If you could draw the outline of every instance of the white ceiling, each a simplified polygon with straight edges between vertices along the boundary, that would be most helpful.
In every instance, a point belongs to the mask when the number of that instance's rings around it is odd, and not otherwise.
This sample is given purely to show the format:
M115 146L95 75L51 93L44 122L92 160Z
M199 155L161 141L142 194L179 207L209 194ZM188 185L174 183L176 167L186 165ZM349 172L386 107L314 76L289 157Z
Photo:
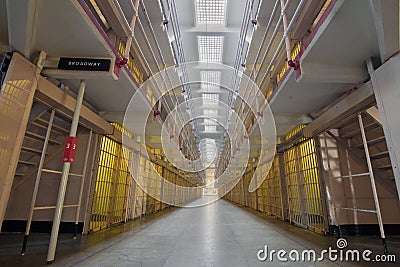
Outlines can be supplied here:
M300 123L309 122L308 114L317 111L332 102L355 85L368 79L364 60L370 57L379 57L378 38L369 2L364 0L354 0L338 2L337 13L329 17L332 20L321 28L301 59L304 76L296 81L293 70L281 84L271 103L277 125L278 135L282 136ZM6 0L0 0L0 40L5 43L10 35L10 42L17 51L24 52L28 43L33 53L42 50L52 57L64 56L83 57L114 57L115 53L79 5L75 0L54 1L48 0L37 0L37 14L35 24L34 38L28 42L23 34L18 35L22 29L27 29L27 10L23 10L13 1L8 1L11 6L11 25L6 23L5 6ZM223 36L223 46L222 63L230 66L234 65L238 46L240 29L243 22L245 1L227 0L226 21L224 25L196 25L195 0L175 0L185 57L188 62L199 61L198 36ZM123 69L120 79L116 81L108 77L102 77L87 81L85 99L104 114L113 114L113 121L122 121L123 112L136 89L127 72ZM160 26L163 18L158 1L145 1L145 5L167 66L175 65L167 34ZM275 1L263 0L258 19L258 28L254 33L246 63L246 72L249 74L265 33L265 28ZM153 72L157 72L159 68L163 68L160 55L154 50L156 59L154 60L138 23L134 32ZM192 90L193 97L200 97L207 92L218 93L220 101L228 103L227 90L213 87L204 87L193 85ZM209 123L198 121L197 125L201 137L219 140L223 131L219 125L213 133L205 131L205 127ZM269 63L282 34L281 28L261 70L264 70ZM150 30L141 7L138 12L145 31L150 37ZM217 104L212 107L217 112L216 116L228 118L228 114L224 113L222 107ZM220 71L204 63L197 66L200 71ZM300 0L292 0L288 12L289 18ZM196 106L194 112L205 115L206 106ZM78 88L78 80L64 81L74 88ZM156 45L153 39L149 38L148 43L155 49ZM125 6L124 10L128 18L133 15ZM233 77L225 77L222 72L220 80L231 80ZM355 74L350 77L344 75L347 70ZM277 17L271 27L274 29ZM201 76L194 80L201 81ZM271 34L269 31L267 41Z
M204 0L200 0L198 4L209 4L213 5L213 2L218 4L225 3L224 19L222 24L213 24L211 15L203 19L208 23L201 24L196 21L196 0L176 0L177 14L180 26L185 57L188 62L201 61L199 50L199 38L206 39L210 37L212 42L216 38L222 41L222 53L220 56L222 60L219 63L225 64L233 67L237 50L239 39L240 28L243 22L244 10L246 1L239 1L229 0L225 1L217 0L208 1ZM194 80L203 82L203 85L197 84L192 86L192 97L195 98L201 97L206 93L218 94L218 100L226 104L228 103L228 91L217 86L207 86L206 82L216 82L215 80L206 78L218 75L219 79L218 83L223 85L226 79L231 80L233 77L227 77L222 70L214 66L210 67L206 62L198 65L198 70L199 77L193 77ZM212 120L200 119L196 123L196 128L199 134L200 139L205 138L213 139L220 147L222 144L222 140L225 130L221 125L213 126ZM207 116L211 118L223 120L229 116L222 104L217 101L205 106L196 106L194 112L198 116ZM205 57L211 59L210 54L213 50L205 46L202 51Z

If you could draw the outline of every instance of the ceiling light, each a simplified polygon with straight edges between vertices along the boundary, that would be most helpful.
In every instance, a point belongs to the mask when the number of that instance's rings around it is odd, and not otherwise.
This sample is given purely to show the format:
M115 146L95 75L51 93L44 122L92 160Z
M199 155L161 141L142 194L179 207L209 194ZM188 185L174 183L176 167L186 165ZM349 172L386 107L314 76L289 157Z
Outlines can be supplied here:
M197 24L223 24L225 23L226 11L226 0L196 0L196 18Z
M204 62L217 63L221 63L222 61L222 57L223 43L224 37L222 36L199 36L198 38L199 50L199 55L200 61Z
M220 85L221 76L221 72L217 71L202 71L200 72L201 78L201 89L204 90L214 88L214 89Z
M212 104L217 104L219 100L219 94L211 93L203 93L202 95L203 105Z
M205 115L212 116L217 115L217 110L209 109L207 109L203 111L204 116Z
M205 132L216 132L216 125L206 125L204 126L205 128Z

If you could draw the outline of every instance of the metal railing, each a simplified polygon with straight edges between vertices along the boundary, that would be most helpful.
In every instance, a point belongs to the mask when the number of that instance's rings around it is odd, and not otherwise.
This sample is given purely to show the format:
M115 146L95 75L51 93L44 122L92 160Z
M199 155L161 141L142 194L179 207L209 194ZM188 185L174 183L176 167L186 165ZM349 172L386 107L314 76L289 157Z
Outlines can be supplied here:
M143 74L140 69L138 64L135 61L133 57L134 56L129 55L128 60L126 65L129 70L139 85L143 84L144 80L143 79ZM118 43L116 46L119 53L121 57L124 57L124 53L126 46L125 42L124 42L120 39L119 41L118 39Z
M260 47L257 53L255 61L250 71L250 79L247 83L244 90L245 94L243 98L253 109L262 113L267 104L272 98L279 85L287 75L291 68L296 66L295 60L298 56L302 47L302 41L297 41L293 43L290 39L291 32L294 27L301 12L307 1L301 0L298 4L292 15L289 23L287 23L287 11L291 0L276 0L275 4L271 12ZM243 113L242 118L244 121L248 121L250 132L256 120L257 114L252 114L252 109L242 107L236 112ZM310 29L312 31L322 18L324 13L329 5L331 4L331 0L327 0L316 17ZM263 95L252 94L250 87L250 80L251 80L259 86ZM283 33L279 42L272 55L271 51L275 42L277 42L277 38L279 31L283 26ZM235 94L231 94L229 104L232 108L236 101L243 101L236 98ZM234 77L232 84L233 88L239 87L241 77ZM277 57L286 51L286 60L279 62ZM240 62L236 60L234 68L237 74L241 66ZM268 64L266 69L256 66L265 66L268 55L273 56ZM273 78L270 74L275 69L279 70ZM279 17L277 17L279 6L281 12ZM272 26L275 20L277 20L273 31ZM234 129L240 127L237 122ZM265 101L259 102L262 97ZM247 27L245 23L241 27ZM238 49L242 48L239 43Z

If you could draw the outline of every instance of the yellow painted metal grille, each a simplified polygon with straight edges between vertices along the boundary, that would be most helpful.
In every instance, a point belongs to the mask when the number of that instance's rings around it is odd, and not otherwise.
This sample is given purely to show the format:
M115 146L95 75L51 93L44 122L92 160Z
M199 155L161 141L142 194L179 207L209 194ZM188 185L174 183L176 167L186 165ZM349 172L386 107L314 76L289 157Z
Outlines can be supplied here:
M122 145L107 136L103 136L101 140L99 159L96 181L93 197L92 209L90 223L90 231L96 231L105 228L112 224L124 221L126 212L127 194L129 186L129 182L130 176L127 163L124 157L128 156L127 160L131 160L132 153L123 153Z
M318 233L325 233L326 216L323 209L325 200L321 199L320 176L317 153L316 144L314 139L303 138L295 145L289 148L281 155L276 155L273 162L270 170L265 179L257 191L257 195L248 192L249 183L252 176L252 172L247 172L234 188L227 194L225 198L232 201L255 209L277 217L283 219L287 219L296 224ZM263 164L256 171L256 180L260 182L267 171L267 165ZM285 141L289 139L304 128L304 125L300 125L285 137Z
M293 147L284 152L285 169L285 176L287 189L289 210L289 217L290 221L305 226L305 222L302 218L303 209L301 207L301 194L300 190L302 190L302 184L299 180L299 174L297 156L297 147Z
M132 134L120 124L118 123L111 123L112 126L125 135L130 138L132 138Z
M285 75L286 73L289 69L289 65L285 62L280 71L278 75L277 76L277 82L279 83ZM292 60L294 60L299 53L301 48L301 43L299 40L294 46L292 50L291 55Z
M304 180L305 206L307 218L307 224L308 228L314 231L319 232L324 232L324 219L322 206L323 204L321 199L319 178L320 179L317 162L316 150L315 143L314 139L310 139L300 144L298 148L300 153L299 166L300 164L300 173Z
M140 186L136 186L135 201L135 218L140 217L145 214L145 208L144 204L146 195L145 193Z
M252 209L257 209L257 191L249 192L249 188L247 186L246 190L248 194L248 203L249 207L254 208ZM254 169L251 169L247 174L247 179L250 186L250 184L253 178L254 173ZM256 183L257 180L255 179L252 181ZM255 186L257 186L256 184Z
M130 56L126 65L135 79L138 83L138 84L142 84L143 82L143 74L137 64L134 62L133 57ZM121 57L125 56L124 55L125 47L126 46L125 44L121 39L118 43L118 51Z
M130 175L130 171L128 167L128 163L132 161L132 152L124 147L118 144L119 150L119 160L118 164L119 166L116 171L116 174L114 182L114 186L115 188L112 201L114 205L112 211L113 212L112 217L111 224L118 223L124 221L125 219L127 204L127 200L129 185Z
M310 32L314 30L317 24L318 24L326 10L331 3L333 1L329 0L326 0L320 11L315 19L312 24L311 28L309 30Z
M290 220L297 224L319 233L325 232L324 217L322 207L323 203L321 199L319 177L315 143L314 139L308 139L289 149L284 153L285 169L285 173L288 197L289 213Z
M283 219L282 212L281 186L280 180L280 176L279 159L276 155L267 176L263 183L258 191L259 198L258 205L258 209L270 215L276 216ZM265 175L267 166L265 163L261 168L261 173Z
M113 179L116 167L115 163L117 159L117 143L111 139L104 136L101 141L100 149L99 162L96 181L95 189L93 197L92 209L90 223L90 230L95 231L108 227L108 219L110 211L109 208L109 204L112 192L113 184Z

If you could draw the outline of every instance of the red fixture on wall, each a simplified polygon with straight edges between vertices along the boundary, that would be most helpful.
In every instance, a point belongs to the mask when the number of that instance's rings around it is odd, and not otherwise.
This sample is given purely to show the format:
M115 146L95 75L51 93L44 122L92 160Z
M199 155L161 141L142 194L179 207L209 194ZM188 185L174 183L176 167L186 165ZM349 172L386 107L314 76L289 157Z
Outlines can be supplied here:
M125 58L121 59L117 58L116 61L115 65L119 68L120 68L122 67L128 63L128 58Z
M288 65L296 70L298 70L300 66L299 62L291 60L289 60L288 63Z

